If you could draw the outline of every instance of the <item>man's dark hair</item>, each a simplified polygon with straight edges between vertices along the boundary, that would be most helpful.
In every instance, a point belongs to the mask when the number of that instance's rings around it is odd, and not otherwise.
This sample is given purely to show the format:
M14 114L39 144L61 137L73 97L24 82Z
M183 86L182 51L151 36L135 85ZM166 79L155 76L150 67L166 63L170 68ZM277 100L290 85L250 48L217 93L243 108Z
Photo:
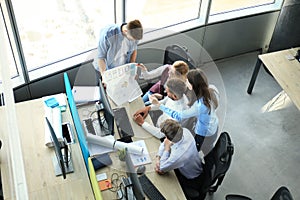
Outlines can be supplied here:
M172 119L167 119L162 123L160 127L161 127L161 132L165 134L167 139L175 143L181 140L183 134L183 130L180 124L176 121Z
M143 37L143 29L142 25L140 21L136 19L137 20L130 21L127 25L127 29L129 34L136 40L141 40Z

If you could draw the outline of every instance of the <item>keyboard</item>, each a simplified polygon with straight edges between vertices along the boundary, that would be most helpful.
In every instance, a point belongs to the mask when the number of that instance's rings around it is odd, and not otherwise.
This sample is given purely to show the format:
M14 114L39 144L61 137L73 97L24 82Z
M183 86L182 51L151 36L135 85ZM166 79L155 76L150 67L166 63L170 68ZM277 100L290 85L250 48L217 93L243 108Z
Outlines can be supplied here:
M144 192L149 199L152 200L164 200L166 199L155 186L145 174L139 176L139 180Z
M113 109L114 115L115 120L116 124L119 134L120 138L122 138L130 136L130 137L134 136L134 133L130 122L128 116L127 112L125 108L126 107L119 107L121 108L117 108Z
M84 120L83 119L85 130L86 128L87 133L91 134L96 135L95 129L94 128L93 123L91 118L89 118Z

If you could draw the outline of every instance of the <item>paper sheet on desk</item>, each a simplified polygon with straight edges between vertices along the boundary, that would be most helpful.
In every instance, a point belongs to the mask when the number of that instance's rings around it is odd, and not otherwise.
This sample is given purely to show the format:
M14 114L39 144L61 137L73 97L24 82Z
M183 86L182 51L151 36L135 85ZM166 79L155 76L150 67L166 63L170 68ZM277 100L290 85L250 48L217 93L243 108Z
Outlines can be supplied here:
M131 144L133 144L140 147L144 149L143 153L141 154L136 154L132 153L130 154L131 158L132 161L134 166L137 166L151 163L151 159L144 140L137 140L139 141L135 141Z
M117 106L119 106L126 102L130 102L141 96L143 94L141 89L139 85L135 79L137 70L136 64L135 63L132 63L124 65L105 71L103 75L103 79L107 86L106 85L106 90L107 94L114 102Z

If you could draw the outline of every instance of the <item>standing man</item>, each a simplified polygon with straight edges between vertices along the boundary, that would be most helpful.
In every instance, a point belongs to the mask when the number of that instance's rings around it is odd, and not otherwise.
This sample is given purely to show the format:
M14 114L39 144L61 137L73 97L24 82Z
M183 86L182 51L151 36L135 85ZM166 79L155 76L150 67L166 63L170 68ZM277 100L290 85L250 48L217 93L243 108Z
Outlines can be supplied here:
M134 20L127 23L125 23L120 26L115 24L107 26L101 30L100 35L98 46L98 51L97 58L95 59L93 64L96 71L100 72L100 76L105 71L124 64L128 63L135 62L137 55L137 47L138 41L142 39L143 35L143 29L142 25L139 20Z

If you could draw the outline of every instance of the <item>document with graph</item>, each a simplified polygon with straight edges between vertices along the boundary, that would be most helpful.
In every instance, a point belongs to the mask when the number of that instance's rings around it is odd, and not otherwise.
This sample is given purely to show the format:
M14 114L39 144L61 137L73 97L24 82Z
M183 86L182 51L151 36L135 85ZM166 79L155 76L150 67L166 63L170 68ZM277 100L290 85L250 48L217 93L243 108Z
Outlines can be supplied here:
M146 145L144 140L138 140L133 142L132 143L132 144L138 147L144 148L143 149L143 153L141 154L130 153L130 154L133 164L135 167L141 165L148 164L152 162Z
M119 106L125 103L126 102L130 102L134 100L142 95L142 91L136 79L137 68L135 63L130 63L105 71L103 75L103 80L106 84L106 91L108 96Z

